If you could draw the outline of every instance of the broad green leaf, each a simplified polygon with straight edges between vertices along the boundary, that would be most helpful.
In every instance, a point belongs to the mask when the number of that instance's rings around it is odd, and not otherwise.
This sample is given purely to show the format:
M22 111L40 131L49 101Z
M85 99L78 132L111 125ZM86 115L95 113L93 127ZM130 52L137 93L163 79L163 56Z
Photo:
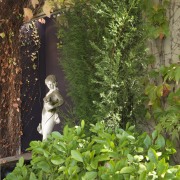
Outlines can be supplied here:
M139 169L138 173L140 174L147 170L146 166L144 164L140 163L139 164Z
M146 171L142 171L144 172L141 172L138 180L146 180L147 176L147 172Z
M140 147L139 146L136 150L136 152L141 153L144 151L144 148Z
M25 165L24 167L23 165L22 169L22 173L24 180L26 178L28 171Z
M144 156L140 155L135 155L134 158L134 160L139 162L143 160L144 158Z
M51 133L52 137L54 137L56 139L61 139L62 137L62 136L58 131L54 131Z
M34 152L43 154L44 153L44 149L40 147L36 147L35 149L34 147Z
M131 135L128 135L127 138L132 141L135 140L135 137Z
M36 141L32 141L31 140L30 145L32 148L39 147L40 147L40 143L42 142Z
M68 133L69 129L68 125L66 125L63 130L63 134L64 136L68 136Z
M24 158L22 156L19 160L19 162L17 164L18 167L22 167L24 164Z
M50 155L50 153L46 150L44 150L44 155L47 159Z
M80 152L76 150L71 150L71 154L72 158L80 162L83 162L83 160L82 156Z
M81 127L79 125L76 129L77 135L80 135L81 131Z
M156 130L154 130L152 134L153 141L154 140L156 139L158 135L158 131Z
M60 170L60 172L65 170L67 168L65 166L61 166L58 170L59 172Z
M93 169L97 169L98 165L98 160L94 158L91 160L91 164L90 164Z
M152 142L150 137L148 136L150 135L146 135L146 138L144 139L144 143L147 148L150 147L150 146Z
M151 148L148 150L148 156L150 161L154 163L157 163L158 161L158 157L155 150Z
M146 165L148 173L149 172L150 172L154 170L155 168L155 164L152 162L148 162Z
M129 162L123 159L119 161L115 164L115 168L118 172L120 170L129 163Z
M106 154L101 154L103 155L96 156L96 157L95 160L96 158L99 162L102 161L106 161L110 159L108 155Z
M166 162L164 158L162 159L158 162L157 168L157 172L159 176L164 177L165 174L168 168L168 164Z
M11 173L7 175L6 178L8 180L16 180L17 178L15 174L16 173Z
M160 147L158 148L163 148L165 145L165 141L164 137L160 134L159 134L156 141L154 142Z
M55 144L54 146L57 150L61 152L66 153L66 149L60 144Z
M66 161L59 156L54 156L51 158L51 162L56 165L59 165L64 163Z
M130 173L134 172L135 169L132 167L124 167L120 170L120 174L132 174Z
M89 172L86 172L84 177L81 179L88 180L94 180L97 176L97 172L93 171Z
M50 172L50 166L46 161L42 161L38 163L37 162L37 167L41 169L46 172Z
M29 180L37 180L37 179L34 173L32 172L31 171Z
M127 157L129 162L133 162L134 158L131 154L128 154Z

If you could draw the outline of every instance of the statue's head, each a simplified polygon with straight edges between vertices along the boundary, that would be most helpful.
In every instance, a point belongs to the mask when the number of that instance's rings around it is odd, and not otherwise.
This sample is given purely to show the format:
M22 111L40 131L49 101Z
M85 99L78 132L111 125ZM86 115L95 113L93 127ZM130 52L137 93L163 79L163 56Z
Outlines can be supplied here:
M53 75L48 75L45 80L45 83L49 89L55 89L57 85L56 77Z

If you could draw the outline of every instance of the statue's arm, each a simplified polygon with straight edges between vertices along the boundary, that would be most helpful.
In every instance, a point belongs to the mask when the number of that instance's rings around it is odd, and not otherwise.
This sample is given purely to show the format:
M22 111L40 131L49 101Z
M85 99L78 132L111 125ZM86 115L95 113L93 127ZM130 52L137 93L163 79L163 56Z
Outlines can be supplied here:
M58 91L55 95L57 100L55 104L52 106L55 108L61 106L64 102L63 98L62 97Z

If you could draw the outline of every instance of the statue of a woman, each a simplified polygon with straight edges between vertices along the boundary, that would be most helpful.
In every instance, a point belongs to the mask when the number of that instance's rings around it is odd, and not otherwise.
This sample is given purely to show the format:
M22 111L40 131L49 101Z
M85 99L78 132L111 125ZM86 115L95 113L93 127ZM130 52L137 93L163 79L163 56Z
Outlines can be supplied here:
M60 107L63 103L63 99L58 90L57 85L56 79L54 75L50 75L46 77L45 82L46 86L48 87L49 91L46 95L43 100L44 102L42 113L42 120L37 129L39 133L43 135L43 140L47 139L47 137L53 130L55 124L59 124L60 122L60 120L57 112L59 105Z

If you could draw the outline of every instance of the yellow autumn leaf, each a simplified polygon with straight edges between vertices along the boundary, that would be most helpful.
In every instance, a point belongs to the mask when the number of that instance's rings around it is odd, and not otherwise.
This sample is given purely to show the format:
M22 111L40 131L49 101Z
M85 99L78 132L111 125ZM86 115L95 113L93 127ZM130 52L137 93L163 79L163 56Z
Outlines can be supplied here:
M52 8L51 4L47 1L45 1L45 2L42 9L43 9L43 12L47 15L45 16L50 17L50 13L52 12Z
M39 3L39 0L31 0L32 5L35 9L36 5L40 4Z
M32 10L28 8L24 8L24 21L27 22L33 18L33 14Z
M0 37L3 38L5 37L5 33L3 32L4 33L0 33Z

